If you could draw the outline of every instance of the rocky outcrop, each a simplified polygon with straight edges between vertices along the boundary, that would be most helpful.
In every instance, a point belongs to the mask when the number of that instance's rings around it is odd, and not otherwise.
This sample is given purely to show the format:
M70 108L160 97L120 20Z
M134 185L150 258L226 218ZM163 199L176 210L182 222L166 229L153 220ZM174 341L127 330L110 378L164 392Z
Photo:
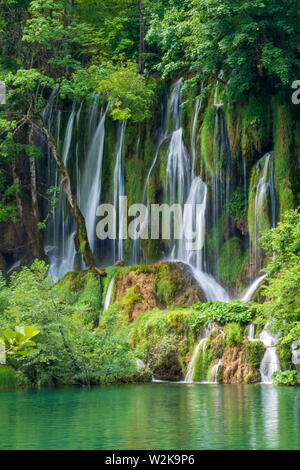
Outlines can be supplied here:
M187 266L182 263L161 262L154 265L146 266L138 266L130 268L125 268L119 271L116 277L115 295L114 300L117 301L123 298L130 289L134 288L135 300L129 313L130 322L135 319L142 313L157 308L164 308L178 306L188 306L198 302L205 302L205 297L202 290Z

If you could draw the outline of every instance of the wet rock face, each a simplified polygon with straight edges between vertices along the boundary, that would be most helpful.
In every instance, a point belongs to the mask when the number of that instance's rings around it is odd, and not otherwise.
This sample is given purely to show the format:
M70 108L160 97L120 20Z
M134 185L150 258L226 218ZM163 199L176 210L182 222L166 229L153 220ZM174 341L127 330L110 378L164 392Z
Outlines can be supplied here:
M187 266L182 263L161 262L154 265L133 267L129 272L125 267L124 274L121 270L116 279L116 289L115 300L119 300L126 295L129 289L134 288L137 295L137 299L131 307L130 318L131 322L144 312L152 310L157 307L164 308L178 306L188 306L198 302L205 302L205 297L200 287Z
M160 380L178 381L183 379L182 368L178 358L177 351L171 351L164 355L163 355L159 361L152 365L152 371L153 369L155 379Z
M131 271L124 277L119 277L117 281L116 292L116 300L121 299L125 295L127 291L133 287L135 287L135 293L139 295L139 300L136 301L132 307L130 314L130 319L131 321L135 319L142 313L146 311L153 310L157 305L155 294L153 287L153 282L154 278L153 274L148 273L141 273L137 274L135 271Z
M222 363L219 370L218 379L220 382L229 384L238 383L244 383L244 378L248 371L247 365L245 361L245 356L243 352L239 347L235 346L226 346L224 352Z

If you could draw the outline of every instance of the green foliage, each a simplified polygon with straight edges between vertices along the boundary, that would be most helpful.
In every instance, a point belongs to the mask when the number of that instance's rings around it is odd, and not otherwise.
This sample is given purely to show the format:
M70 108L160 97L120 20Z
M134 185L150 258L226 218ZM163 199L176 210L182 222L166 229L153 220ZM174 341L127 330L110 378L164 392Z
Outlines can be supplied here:
M235 221L237 222L241 219L245 219L247 216L248 203L247 202L247 196L245 193L244 189L239 186L235 190L231 196L229 201L227 202L225 206L225 210L228 214L232 215Z
M196 304L192 307L198 312L200 312L200 317L204 322L215 321L222 325L230 322L245 323L249 322L253 314L253 307L240 301L233 301L229 303L221 302L214 302L210 301L205 304L202 303Z
M282 222L279 222L276 228L264 232L261 237L261 242L265 250L270 257L270 261L266 270L267 274L271 274L277 272L287 264L287 263L296 264L300 254L300 210L291 210L286 212L283 216Z
M245 341L245 344L244 342L247 357L247 361L250 367L253 368L257 368L259 365L264 355L265 347L264 349L264 344L260 341Z
M111 106L111 114L114 119L122 120L131 119L134 121L143 121L149 114L149 108L153 98L153 92L150 86L146 84L145 79L138 74L137 68L134 63L128 62L126 65L119 65L118 69L111 66L107 68L106 77L98 82L97 90L106 97Z
M232 237L223 244L220 251L219 260L219 271L220 279L227 285L231 287L237 285L248 258L248 254L245 250L242 241L237 237Z
M279 216L282 217L285 211L294 207L294 199L291 187L291 168L292 146L292 137L293 123L290 108L280 94L274 99L273 108L274 119L273 120L274 150L275 174L275 182L279 203Z
M16 374L14 370L10 367L2 366L0 364L0 389L13 388L15 387L16 383Z
M134 360L127 338L117 332L112 337L112 327L108 325L94 332L93 318L91 318L95 293L94 278L85 273L85 283L77 294L76 289L67 296L67 290L73 286L69 279L69 288L66 282L53 285L47 273L48 268L44 262L36 260L30 268L25 268L11 276L10 284L6 286L2 284L1 293L1 303L3 311L0 316L0 327L3 332L10 325L35 324L40 332L37 337L36 346L25 355L16 360L13 355L9 359L10 366L17 367L26 382L36 385L41 385L61 383L70 384L82 384L105 383L119 381L128 381L136 372ZM98 303L98 313L101 307Z
M177 70L176 65L183 67L187 63L194 66L200 76L206 75L216 78L220 70L224 70L223 80L226 84L226 90L230 98L235 99L252 90L258 90L267 83L272 86L279 84L287 86L291 83L295 72L299 66L299 61L295 39L299 37L299 29L297 23L297 4L286 0L279 2L268 0L264 2L244 0L240 1L224 0L194 0L190 2L181 2L180 8L176 2L173 8L167 9L162 17L154 16L148 35L149 44L162 48L163 54L159 67L166 74Z
M240 324L235 322L230 322L232 323L228 323L225 325L226 341L226 345L233 346L235 345L240 346L243 344L243 336L242 329Z
M23 327L16 327L14 331L10 328L5 329L3 333L3 338L0 338L0 342L3 342L5 346L5 353L8 354L19 355L23 355L28 354L30 350L29 348L36 346L36 343L31 339L36 336L41 332L33 326L25 326Z
M273 384L279 386L291 386L300 385L300 371L290 370L286 370L288 371L279 371L274 373L273 376Z
M201 154L208 170L211 177L214 173L213 164L213 156L214 136L215 122L216 110L212 105L211 107L206 108L204 116L202 133L201 144Z
M300 307L299 296L300 274L300 215L298 210L293 211L288 211L283 215L283 219L276 228L265 232L262 236L262 243L270 258L269 264L266 269L268 284L262 288L262 293L266 298L265 302L257 307L257 312L260 317L271 322L273 326L274 331L280 333L278 345L279 350L290 346L292 342L299 339L300 331ZM286 357L284 357L282 362L286 362Z

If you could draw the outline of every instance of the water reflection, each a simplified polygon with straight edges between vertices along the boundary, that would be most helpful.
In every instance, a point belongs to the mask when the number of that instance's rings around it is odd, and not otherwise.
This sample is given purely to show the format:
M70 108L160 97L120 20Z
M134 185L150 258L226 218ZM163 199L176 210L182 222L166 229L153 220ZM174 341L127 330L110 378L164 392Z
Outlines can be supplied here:
M274 388L270 386L173 384L161 383L142 385L129 385L97 388L89 390L73 389L30 391L0 391L0 417L2 425L0 429L0 449L6 449L259 449L299 449L300 423L299 409L300 401L300 389L292 388Z

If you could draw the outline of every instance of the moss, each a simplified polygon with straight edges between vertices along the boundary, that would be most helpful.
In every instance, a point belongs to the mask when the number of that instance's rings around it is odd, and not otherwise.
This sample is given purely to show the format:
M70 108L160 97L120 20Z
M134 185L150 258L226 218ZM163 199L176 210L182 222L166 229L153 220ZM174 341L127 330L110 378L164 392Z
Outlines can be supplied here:
M77 304L87 306L88 308L85 315L85 320L87 323L91 322L96 323L98 319L100 309L102 301L100 278L98 274L95 270L85 270L78 273L74 272L68 273L59 281L55 284L54 288L60 290L67 302L71 305Z
M210 366L213 360L213 358L212 351L209 349L200 347L197 354L195 361L194 370L192 378L192 380L196 382L207 381L208 379L209 374Z
M223 244L221 249L219 257L219 273L221 281L226 285L230 287L233 287L239 283L239 280L244 268L248 258L248 252L244 250L244 245L242 241L237 237L232 237Z
M261 361L263 357L265 349L264 344L260 341L250 341L246 338L244 342L245 353L248 367L248 371L244 378L244 383L253 383L260 382L261 378L259 369Z
M236 107L232 106L228 106L226 109L226 120L228 137L230 145L231 152L233 156L237 158L241 153L241 114L240 110L241 106L240 105Z
M119 302L120 310L123 319L125 324L126 324L131 321L132 321L132 311L134 304L140 300L141 299L141 295L138 291L136 286L134 286L129 289L128 289L126 293Z
M260 232L267 229L271 228L272 224L271 217L271 210L269 196L268 192L266 192L261 200L260 204L257 205L257 211L255 214L255 206L257 186L259 182L263 175L267 155L266 155L258 161L253 167L251 171L251 175L249 189L248 216L248 223L250 238L253 243L257 242L256 241L256 237L258 238Z
M243 158L247 160L253 160L257 155L269 150L269 147L271 139L271 111L269 102L269 98L266 94L262 95L250 96L247 104L239 109L241 116L241 146Z
M226 337L225 342L227 346L242 346L243 342L243 334L241 325L238 323L233 322L225 325L225 331Z
M210 381L210 374L212 366L222 357L224 348L224 339L222 334L219 329L215 328L210 332L204 348L200 347L196 356L193 374L192 381Z
M206 166L209 175L213 177L214 167L214 157L213 153L214 145L215 120L216 116L216 110L214 106L211 106L206 108L204 115L201 142L201 154Z
M289 344L278 344L276 350L280 362L280 366L282 371L288 370L291 368L292 360L292 354L291 349Z
M245 339L244 343L247 360L247 362L250 368L255 369L255 368L259 368L261 361L264 355L265 349L264 344L260 341L250 341L247 339Z
M279 205L279 216L281 217L285 211L294 207L294 198L291 186L291 177L290 179L291 165L292 135L293 123L289 107L279 94L273 101L273 130L274 148L275 170L275 182Z
M16 386L16 374L14 370L10 367L0 365L0 389L13 388Z

